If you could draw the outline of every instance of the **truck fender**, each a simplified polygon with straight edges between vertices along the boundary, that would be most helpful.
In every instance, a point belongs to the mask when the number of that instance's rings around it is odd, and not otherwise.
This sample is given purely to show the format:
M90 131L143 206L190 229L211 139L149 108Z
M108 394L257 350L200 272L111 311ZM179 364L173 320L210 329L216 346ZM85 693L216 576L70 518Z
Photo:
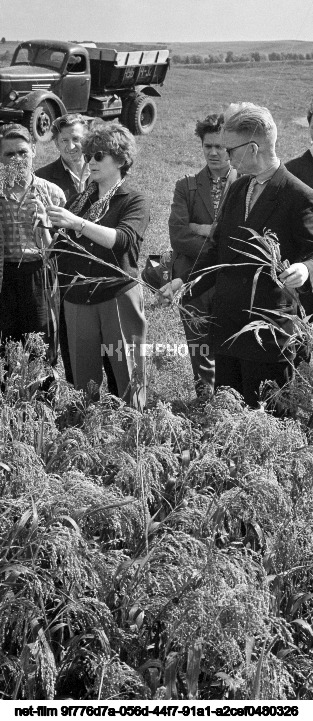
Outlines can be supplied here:
M137 85L136 90L148 96L152 96L161 97L161 95L154 87L150 86L138 86Z
M46 100L49 100L55 104L59 110L61 115L66 114L66 109L63 103L58 96L57 97L54 93L41 90L37 90L39 91L34 91L21 98L16 101L15 106L16 108L21 109L28 112L32 112L36 107Z

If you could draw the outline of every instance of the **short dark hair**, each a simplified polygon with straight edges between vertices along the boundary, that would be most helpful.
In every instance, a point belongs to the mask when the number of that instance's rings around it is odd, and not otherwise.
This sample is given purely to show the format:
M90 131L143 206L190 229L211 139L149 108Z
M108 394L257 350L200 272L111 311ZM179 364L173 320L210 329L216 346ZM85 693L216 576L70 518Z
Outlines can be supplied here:
M122 177L126 174L132 165L136 156L137 151L135 138L129 130L122 125L115 122L108 122L101 124L96 124L86 135L83 139L82 144L83 153L92 154L99 150L103 150L117 160L124 163L120 169Z
M0 128L0 144L3 139L22 139L26 141L29 145L34 145L34 140L31 135L28 129L20 124L15 123L12 123L4 125Z
M196 124L195 135L203 141L205 133L219 133L222 129L224 122L224 114L217 115L219 114L211 114L206 117L203 121L198 120Z
M88 122L81 114L68 113L55 119L51 126L52 137L54 141L64 128L70 127L78 123L87 128L88 128Z

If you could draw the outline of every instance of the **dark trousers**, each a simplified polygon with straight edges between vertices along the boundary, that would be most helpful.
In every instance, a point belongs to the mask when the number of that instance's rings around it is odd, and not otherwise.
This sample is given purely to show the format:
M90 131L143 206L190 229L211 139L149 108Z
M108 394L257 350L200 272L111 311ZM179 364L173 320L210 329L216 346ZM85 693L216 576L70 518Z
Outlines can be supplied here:
M245 360L230 356L216 355L215 359L216 369L216 378L215 387L229 386L235 389L243 396L245 403L253 408L257 408L260 397L259 391L261 383L267 380L276 381L279 387L281 387L291 380L293 375L293 367L289 362L265 363L261 363L254 361ZM276 415L281 415L283 411L277 402L275 409Z
M195 387L197 395L201 395L205 389L209 389L213 392L214 388L215 372L215 363L209 336L210 334L210 322L208 318L212 313L212 303L211 298L212 294L212 290L191 299L187 296L183 297L182 303L183 307L188 313L181 311L181 319L183 324L191 362L194 377Z
M16 341L23 341L25 334L33 332L43 333L44 342L48 345L47 358L52 366L57 362L59 307L59 290L53 262L50 267L43 268L42 260L18 263L4 263L3 282L0 297L0 330L2 342L10 338Z
M69 350L67 332L64 309L64 302L61 302L60 306L59 327L59 334L60 350L64 368L65 378L68 383L74 384L74 382L70 359L70 355Z

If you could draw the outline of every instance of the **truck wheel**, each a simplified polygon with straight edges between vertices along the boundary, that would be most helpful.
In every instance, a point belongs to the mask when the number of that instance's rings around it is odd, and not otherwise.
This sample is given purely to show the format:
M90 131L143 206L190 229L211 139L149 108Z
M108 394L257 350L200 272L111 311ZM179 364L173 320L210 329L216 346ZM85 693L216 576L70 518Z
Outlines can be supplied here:
M28 117L26 119L28 128L36 142L49 142L52 138L51 126L56 117L56 113L54 107L50 101L43 101L42 104L37 106L32 112L28 113Z
M151 97L143 95L137 95L131 103L128 110L128 126L132 133L139 135L145 135L151 132L156 122L157 114L157 108L155 102Z

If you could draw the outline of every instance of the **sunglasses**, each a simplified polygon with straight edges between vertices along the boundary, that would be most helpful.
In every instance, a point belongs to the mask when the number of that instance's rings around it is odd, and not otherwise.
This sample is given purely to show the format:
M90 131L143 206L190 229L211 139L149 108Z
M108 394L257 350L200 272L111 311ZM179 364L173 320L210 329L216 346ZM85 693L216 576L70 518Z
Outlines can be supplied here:
M94 158L96 162L101 162L106 155L107 157L108 153L107 152L100 150L93 153L86 153L84 154L84 158L86 163L89 163L92 158Z

